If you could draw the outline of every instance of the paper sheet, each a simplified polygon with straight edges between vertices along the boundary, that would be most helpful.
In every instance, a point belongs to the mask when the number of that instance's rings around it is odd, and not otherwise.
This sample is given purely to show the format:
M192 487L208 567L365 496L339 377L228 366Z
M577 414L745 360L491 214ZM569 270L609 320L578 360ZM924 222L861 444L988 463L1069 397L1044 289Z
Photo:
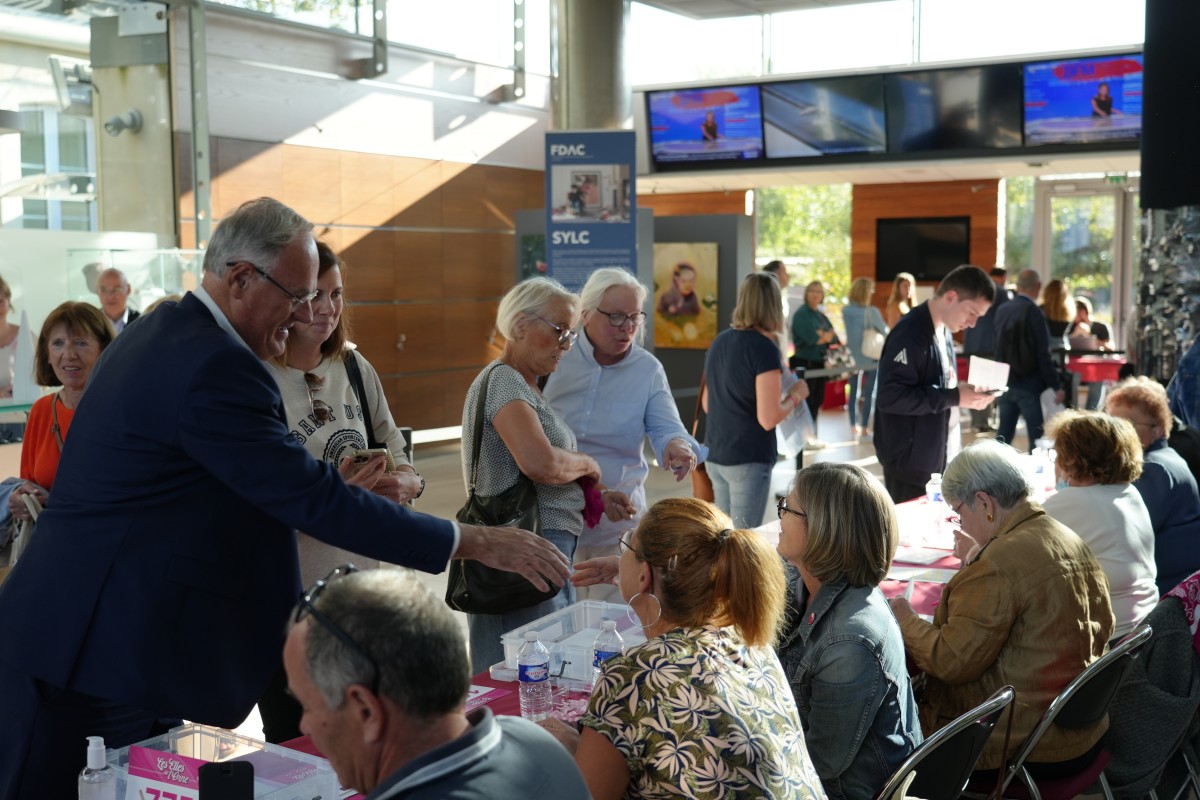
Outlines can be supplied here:
M950 555L950 551L928 548L906 547L897 547L893 561L903 564L928 565L936 562Z
M969 361L969 371L967 381L970 385L981 391L996 390L1003 390L1007 388L1010 369L1009 364L979 357L972 355Z

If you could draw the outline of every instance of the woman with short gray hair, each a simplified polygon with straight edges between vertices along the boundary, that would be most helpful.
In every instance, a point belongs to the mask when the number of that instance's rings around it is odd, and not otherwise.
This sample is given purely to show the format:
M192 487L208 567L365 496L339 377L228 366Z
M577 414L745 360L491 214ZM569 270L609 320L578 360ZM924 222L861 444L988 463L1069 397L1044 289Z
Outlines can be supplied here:
M475 461L473 434L478 424L483 428L475 482L478 497L497 496L514 486L524 474L535 484L543 536L571 559L583 526L584 493L578 479L587 477L599 482L601 471L595 459L576 450L576 435L538 390L538 379L555 371L578 337L579 299L554 280L536 276L515 285L500 302L496 325L506 340L500 357L484 368L468 390L463 413L462 463L465 484L470 485L472 466ZM534 606L503 614L468 614L472 672L480 672L504 658L501 635L524 624L565 607L573 600L570 585L556 596ZM476 420L477 402L486 385L484 419Z
M639 346L647 314L642 310L648 291L628 270L605 267L592 273L582 291L582 326L578 345L564 355L555 374L545 382L544 396L577 436L579 450L595 457L601 468L603 485L612 488L603 493L605 515L595 527L582 531L574 557L583 581L593 568L583 563L600 556L619 555L619 536L634 526L647 507L644 486L650 470L642 451L647 436L662 468L674 472L677 481L685 479L706 451L684 429L661 363ZM579 599L621 601L615 585L588 585L577 589Z
M1025 741L1047 707L1065 686L1105 652L1115 624L1106 574L1087 544L1074 532L1050 517L1040 505L1029 499L1029 486L1018 453L1008 446L985 438L965 448L950 464L943 477L942 494L960 520L955 552L965 563L945 586L931 623L919 618L902 595L889 601L898 621L908 654L926 678L918 705L923 731L928 736L1010 683L1023 701L1013 706L1011 742ZM1073 774L1073 764L1098 752L1107 720L1090 727L1070 730L1054 726L1044 735L1026 766L1036 779ZM981 771L1001 768L1007 736L997 736L988 741L978 762Z

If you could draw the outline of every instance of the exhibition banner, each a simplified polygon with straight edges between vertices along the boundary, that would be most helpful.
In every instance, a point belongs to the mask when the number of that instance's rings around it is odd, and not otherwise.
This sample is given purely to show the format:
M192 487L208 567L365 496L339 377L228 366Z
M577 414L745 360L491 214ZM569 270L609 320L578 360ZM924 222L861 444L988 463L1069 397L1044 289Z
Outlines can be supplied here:
M593 270L605 267L621 267L637 274L634 175L636 140L633 131L577 131L546 133L546 195L547 217L545 254L548 274L573 291L579 291Z

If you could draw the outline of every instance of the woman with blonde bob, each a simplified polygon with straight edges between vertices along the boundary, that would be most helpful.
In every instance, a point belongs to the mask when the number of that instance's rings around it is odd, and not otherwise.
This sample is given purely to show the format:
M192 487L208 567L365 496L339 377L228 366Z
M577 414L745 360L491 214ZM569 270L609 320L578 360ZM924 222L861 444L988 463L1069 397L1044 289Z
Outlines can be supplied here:
M705 368L706 386L701 403L708 414L706 443L709 447L708 474L712 481L715 503L739 525L754 528L762 523L770 487L770 473L777 459L775 427L792 413L808 393L808 386L801 380L783 392L783 366L777 338L784 325L779 282L769 273L760 272L747 275L739 290L730 328L719 334L708 351Z
M859 467L838 463L818 463L799 471L789 494L778 502L781 530L778 551L788 562L788 620L777 650L791 686L816 768L828 795L839 800L871 800L923 739L905 660L904 643L897 623L878 585L887 573L896 548L899 526L892 502L878 481Z
M850 377L849 390L849 419L855 436L867 435L875 400L875 382L879 360L865 356L862 350L864 335L869 329L885 336L889 330L878 308L870 304L876 284L868 278L860 277L853 282L848 298L849 302L842 310L846 334L846 343L860 371ZM857 406L861 401L861 409Z
M505 339L503 351L471 384L464 404L462 452L463 482L470 486L472 465L475 461L473 431L479 426L483 428L474 489L480 497L495 497L515 485L524 473L536 487L538 513L544 536L570 560L583 527L584 493L578 479L587 477L599 483L602 471L593 457L577 452L576 437L569 426L544 398L538 386L538 377L550 375L578 338L577 327L580 320L579 298L552 279L537 276L516 284L499 303L496 326ZM560 609L573 601L567 586L558 595L533 606L508 613L467 615L473 673L484 670L504 657L501 637L507 632ZM476 419L478 398L486 385L484 419Z
M1040 307L1045 317L1050 335L1051 349L1067 347L1067 332L1074 320L1073 299L1065 282L1059 279L1048 281L1042 291Z
M1142 447L1143 461L1142 475L1132 483L1143 499L1150 517L1155 539L1156 583L1161 594L1167 592L1200 568L1200 548L1196 547L1196 535L1200 528L1200 496L1195 478L1179 453L1168 445L1167 437L1172 429L1173 419L1165 387L1146 376L1136 376L1123 381L1108 392L1105 409L1108 414L1124 419L1133 425Z
M1151 519L1141 495L1133 485L1143 471L1142 447L1133 426L1126 420L1096 412L1067 411L1053 419L1046 434L1055 440L1055 469L1060 483L1057 493L1045 501L1045 512L1078 533L1087 543L1107 575L1116 622L1115 637L1121 637L1133 630L1158 602L1154 554L1154 535Z
M626 533L618 568L621 593L641 622L648 641L604 662L579 733L554 720L543 723L571 750L595 800L678 797L811 799L825 796L807 751L800 719L772 645L785 611L785 580L782 562L756 532L733 529L727 516L705 501L678 498L659 501L646 512L636 530Z
M961 520L956 554L964 558L963 568L945 585L931 624L918 617L904 597L890 599L910 657L925 676L918 707L926 736L943 727L1006 685L1012 684L1020 701L1012 706L1011 737L995 735L986 743L978 764L981 771L1002 767L1005 739L1023 743L1055 696L1106 650L1114 623L1105 573L1084 541L1030 499L1030 484L1020 455L1008 445L984 438L965 448L950 464L943 476L942 495ZM1108 724L1106 719L1093 727L1075 730L1051 726L1033 752L1029 768L1035 777L1074 774L1097 750Z

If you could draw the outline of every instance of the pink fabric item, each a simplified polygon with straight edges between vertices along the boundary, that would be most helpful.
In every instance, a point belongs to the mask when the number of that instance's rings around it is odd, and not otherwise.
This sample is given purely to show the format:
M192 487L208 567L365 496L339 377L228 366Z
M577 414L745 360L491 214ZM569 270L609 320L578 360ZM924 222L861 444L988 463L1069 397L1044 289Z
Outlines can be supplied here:
M1193 635L1193 648L1200 655L1200 572L1196 572L1187 578L1165 595L1179 598L1183 606L1186 618Z
M602 495L591 477L583 477L578 480L584 493L583 519L588 528L594 528L604 515L604 505Z

